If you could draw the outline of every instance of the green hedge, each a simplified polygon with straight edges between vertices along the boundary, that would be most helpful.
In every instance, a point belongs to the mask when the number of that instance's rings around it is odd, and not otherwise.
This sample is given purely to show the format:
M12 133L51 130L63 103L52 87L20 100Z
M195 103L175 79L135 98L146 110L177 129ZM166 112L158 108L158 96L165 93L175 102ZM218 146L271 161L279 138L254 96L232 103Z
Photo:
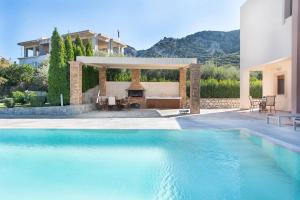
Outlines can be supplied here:
M215 79L208 79L206 80L201 80L201 82L200 87L201 85L200 94L201 98L240 98L240 82L236 80L219 80L219 81ZM261 98L262 96L262 82L259 80L255 80L250 82L250 95L254 98ZM187 94L189 97L190 91L190 84L191 83L187 82Z
M250 93L253 99L254 98L261 98L262 96L262 81L260 80L252 80L250 83Z
M99 81L99 73L98 69L97 69L93 67L88 66L84 66L83 68L82 81L82 88L83 92L85 92L89 89L93 88L98 85Z

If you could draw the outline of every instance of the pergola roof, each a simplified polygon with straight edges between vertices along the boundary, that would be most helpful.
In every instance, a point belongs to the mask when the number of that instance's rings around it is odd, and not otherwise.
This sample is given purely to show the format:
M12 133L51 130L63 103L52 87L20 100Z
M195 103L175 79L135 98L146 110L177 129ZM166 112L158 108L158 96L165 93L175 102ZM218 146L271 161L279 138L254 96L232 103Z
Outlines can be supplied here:
M95 57L77 56L76 60L84 64L85 64L97 67L117 68L136 69L174 69L187 68L191 66L193 64L197 64L197 59L195 58L148 58L126 57Z

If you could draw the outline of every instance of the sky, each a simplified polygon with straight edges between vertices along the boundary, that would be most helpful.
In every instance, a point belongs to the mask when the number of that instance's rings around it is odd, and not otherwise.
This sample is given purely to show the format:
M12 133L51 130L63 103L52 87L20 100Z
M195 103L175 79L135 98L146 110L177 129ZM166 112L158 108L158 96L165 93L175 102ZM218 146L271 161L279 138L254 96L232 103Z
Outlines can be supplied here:
M16 60L21 54L21 47L17 45L18 42L36 39L42 37L50 36L55 26L60 33L74 32L88 29L98 33L102 33L111 37L117 38L117 30L120 30L121 41L139 50L149 48L161 39L165 37L169 37L180 38L199 31L208 30L227 31L239 29L240 7L246 0L0 0L0 56Z

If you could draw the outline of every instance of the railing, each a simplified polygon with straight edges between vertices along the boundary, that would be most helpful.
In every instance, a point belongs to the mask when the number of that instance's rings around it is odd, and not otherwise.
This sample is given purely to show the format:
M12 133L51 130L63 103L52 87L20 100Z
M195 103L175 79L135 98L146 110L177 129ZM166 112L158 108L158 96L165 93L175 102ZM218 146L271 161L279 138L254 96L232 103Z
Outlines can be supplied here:
M35 66L37 66L44 61L50 58L48 57L51 55L47 54L46 55L36 56L28 57L18 58L19 60L19 64L29 64Z

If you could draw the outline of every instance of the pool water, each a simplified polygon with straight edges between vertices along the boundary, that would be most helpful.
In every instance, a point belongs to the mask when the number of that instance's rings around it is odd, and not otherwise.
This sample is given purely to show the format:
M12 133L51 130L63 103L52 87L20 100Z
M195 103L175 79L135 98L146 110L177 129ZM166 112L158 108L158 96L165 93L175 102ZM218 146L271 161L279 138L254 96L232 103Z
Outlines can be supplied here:
M185 130L181 131L159 130L47 130L12 130L0 129L0 200L96 200L102 199L109 200L182 200L198 200L203 199L214 200L233 200L237 199L254 200L295 200L300 199L300 155L255 136L242 131Z

